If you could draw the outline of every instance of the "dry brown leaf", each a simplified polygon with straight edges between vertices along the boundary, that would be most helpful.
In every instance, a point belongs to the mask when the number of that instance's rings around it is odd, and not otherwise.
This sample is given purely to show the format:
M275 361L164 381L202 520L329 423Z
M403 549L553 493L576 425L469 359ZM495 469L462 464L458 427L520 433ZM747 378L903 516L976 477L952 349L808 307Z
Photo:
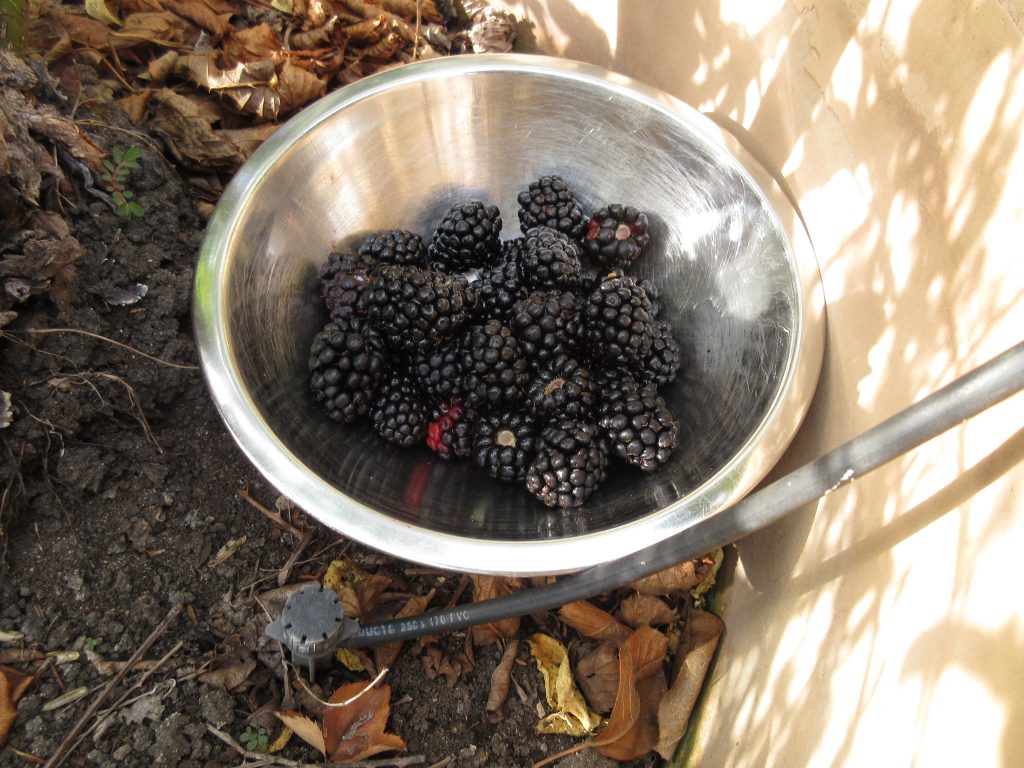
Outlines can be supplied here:
M234 129L226 129L217 131L218 135L222 136L225 140L238 147L243 157L247 160L257 148L279 128L278 124L267 123L246 128Z
M406 618L424 613L437 591L432 588L427 594L410 597L393 618L398 619ZM374 648L374 658L377 668L390 667L397 657L402 645L402 641L383 644Z
M235 661L213 670L204 673L199 676L200 681L209 685L222 688L230 693L245 683L256 668L258 662L254 659Z
M304 69L287 61L280 72L277 90L280 96L280 114L285 114L291 112L324 95L328 84Z
M381 6L389 12L402 17L409 21L414 21L417 13L417 5L420 6L421 23L441 23L445 21L432 0L387 0L380 0Z
M377 43L386 33L387 29L381 16L371 18L345 26L343 30L348 41L361 46Z
M659 754L667 760L671 759L680 740L685 733L691 715L724 628L724 622L715 614L701 610L690 610L676 652L672 684L658 707L659 736L656 748Z
M666 595L676 592L688 591L701 582L701 576L697 574L696 561L687 561L628 584L639 593L651 595Z
M324 736L320 726L313 720L298 711L275 711L274 714L286 727L290 729L304 741L308 744L321 752L326 757L326 752Z
M170 45L182 45L189 28L188 23L171 13L163 12L140 12L132 14L125 18L121 30L110 33L110 41L116 49L123 50L145 44Z
M381 752L406 750L406 743L398 736L385 731L390 711L390 687L384 684L365 691L370 682L357 682L344 685L331 696L329 702L333 704L344 702L358 695L356 700L344 707L329 707L325 710L323 727L325 751L329 761L345 763L359 761Z
M440 650L437 646L431 645L426 648L420 659L427 677L432 680L440 676L444 677L449 688L454 686L464 671L471 669L472 665L468 658L461 652L458 657L454 659Z
M571 666L566 649L557 639L537 632L527 639L532 655L545 683L545 694L548 705L555 710L540 721L537 726L538 732L582 736L594 731L601 721L600 716L590 710L578 689L572 676Z
M117 26L120 24L119 18L111 12L103 0L85 0L84 5L84 9L89 16L105 24Z
M222 48L226 62L247 62L271 59L276 61L282 54L282 42L276 31L272 29L270 25L265 22L260 24L233 31L224 39Z
M559 610L559 618L565 623L586 637L593 639L612 642L617 645L624 641L630 634L630 630L609 613L599 608L589 601L581 600L562 606Z
M371 575L367 578L352 585L348 585L348 589L343 589L342 599L346 615L364 622L370 621L379 604L381 595L393 585L393 576L385 572L379 572Z
M619 614L623 622L631 627L667 625L676 620L678 612L656 596L643 594L635 594L623 600L620 606Z
M140 74L139 78L145 80L149 80L154 83L162 83L173 73L179 54L174 51L166 51L148 64L146 71Z
M201 87L217 94L240 112L251 114L258 118L270 120L276 119L281 110L281 97L277 90L278 80L273 62L268 60L240 63L227 70L219 68L215 63L215 51L204 54L190 54L179 58L175 65L175 72L190 79Z
M492 673L487 701L485 705L485 713L489 722L496 723L503 719L503 709L511 684L511 673L514 666L520 642L516 639L512 639L506 646L500 661Z
M142 89L137 92L120 99L116 102L122 109L133 123L138 124L144 117L151 89Z
M608 724L589 744L606 757L622 761L636 759L654 748L658 739L656 712L658 700L652 701L650 695L642 695L650 685L641 686L642 682L653 675L663 675L662 667L667 651L667 638L660 632L650 627L640 627L619 648L619 686Z
M47 22L56 30L69 36L71 40L83 47L99 50L105 50L109 43L112 31L108 26L82 13L72 11L50 3L44 3L39 6L38 11L40 18Z
M473 587L472 594L473 602L479 602L511 593L521 588L521 580L517 578L497 576L479 575L471 575ZM480 645L489 645L504 639L513 637L519 629L520 621L519 617L514 617L472 627L472 633L473 641Z
M8 666L0 666L0 747L5 744L11 728L17 716L16 704L33 680L33 676L25 674Z
M604 642L590 653L580 658L575 668L577 682L591 708L597 713L606 714L610 712L614 704L619 682L619 674L617 648L618 644Z
M234 169L245 160L241 150L225 138L217 134L210 125L208 114L203 106L188 98L168 89L160 89L152 94L150 99L152 110L149 125L165 142L177 161L181 164L197 170L208 171L212 168Z
M237 8L222 0L162 0L163 4L172 12L190 21L209 32L218 37L224 35L230 28L230 20L233 15L238 12Z

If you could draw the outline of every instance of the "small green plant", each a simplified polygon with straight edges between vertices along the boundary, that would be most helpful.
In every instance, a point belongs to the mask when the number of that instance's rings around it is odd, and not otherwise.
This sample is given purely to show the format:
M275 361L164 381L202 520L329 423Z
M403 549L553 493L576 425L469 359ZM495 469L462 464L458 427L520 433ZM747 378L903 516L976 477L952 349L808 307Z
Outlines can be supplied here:
M260 752L265 751L268 745L269 741L268 733L265 727L261 726L257 729L253 729L251 725L247 725L245 729L239 736L239 741L245 749L251 752Z
M95 637L88 636L84 639L83 646L83 650L87 652L91 652L95 650L98 645L99 645L100 639Z
M133 199L134 195L126 186L130 170L142 168L138 162L141 153L137 147L132 147L126 150L120 147L114 147L112 154L112 159L104 159L103 164L106 170L102 177L114 201L117 215L123 218L141 218L145 212L141 205Z

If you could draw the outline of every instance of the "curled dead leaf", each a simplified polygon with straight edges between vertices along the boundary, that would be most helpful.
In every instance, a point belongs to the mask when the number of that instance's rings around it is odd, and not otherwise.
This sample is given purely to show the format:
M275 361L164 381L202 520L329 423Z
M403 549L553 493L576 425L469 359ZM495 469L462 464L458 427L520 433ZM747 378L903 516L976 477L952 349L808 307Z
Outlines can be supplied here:
M341 707L329 707L325 710L323 726L325 753L329 762L349 763L363 760L373 755L388 751L406 751L406 744L399 736L385 731L390 711L390 686L383 684L367 689L370 683L357 682L344 685L331 696L329 703L336 704L358 697L351 704Z
M297 711L287 710L283 711L275 711L274 714L284 725L305 742L319 751L326 757L326 750L323 732L320 726L312 719Z
M238 8L223 0L161 0L165 7L179 16L188 20L217 37L224 35L230 28L230 20L233 15L238 12Z
M281 97L277 90L278 79L273 62L268 60L238 63L229 69L222 69L215 64L215 52L204 54L190 54L179 58L175 65L175 72L190 79L199 86L217 95L240 112L250 114L260 119L275 120L281 112Z
M565 623L586 637L593 639L612 642L617 645L625 640L630 634L630 630L609 613L599 608L589 601L581 600L562 606L559 610L559 618Z
M437 591L432 588L427 594L410 597L392 618L397 619L406 618L424 613ZM391 667L402 646L402 642L394 642L380 645L374 648L374 657L377 668Z
M617 645L609 642L604 642L591 652L579 659L575 669L577 682L591 708L597 713L606 714L610 712L613 706L618 688L619 680Z
M521 582L518 578L483 575L472 575L471 579L473 586L473 602L479 602L511 593L521 588ZM473 641L480 645L490 645L503 639L512 637L519 629L520 621L518 617L514 617L472 627L472 633Z
M281 70L277 89L280 97L279 114L285 114L291 112L324 95L327 86L325 82L308 71L287 61Z
M527 639L532 655L545 683L545 694L548 705L556 710L543 718L537 725L538 732L582 736L593 732L601 723L601 717L590 710L578 689L572 676L571 666L566 648L556 639L541 633L535 633Z
M224 137L217 134L210 125L208 112L199 103L168 89L161 89L151 94L150 101L152 111L149 121L150 128L162 138L177 161L187 167L205 171L215 168L232 169L242 164L245 158L240 149Z
M628 584L640 594L655 595L666 595L676 592L682 592L690 590L701 582L701 577L697 572L697 563L693 561L687 561Z
M33 676L26 674L7 666L0 666L0 747L5 744L11 728L17 716L16 704L33 680Z
M485 713L489 722L496 723L503 719L503 709L511 684L511 673L514 666L520 642L516 639L512 639L506 646L501 659L492 673L487 701L485 705Z
M634 628L642 626L660 626L669 624L677 619L678 612L656 596L643 594L638 594L627 597L620 605L619 614L624 623Z

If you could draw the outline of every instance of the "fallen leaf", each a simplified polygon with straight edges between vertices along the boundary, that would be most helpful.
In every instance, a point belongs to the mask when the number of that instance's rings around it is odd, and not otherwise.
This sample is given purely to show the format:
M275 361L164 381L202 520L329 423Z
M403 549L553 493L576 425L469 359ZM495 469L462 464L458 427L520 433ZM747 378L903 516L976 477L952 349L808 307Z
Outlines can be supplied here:
M273 61L267 60L237 63L229 69L222 69L215 64L215 52L211 51L206 54L191 54L179 57L175 64L175 72L190 79L201 87L217 95L238 111L266 120L274 120L280 115L282 98L276 89L279 83Z
M427 594L410 597L392 618L397 619L406 618L424 613L437 591L432 588ZM374 657L375 663L378 668L390 667L398 656L402 645L401 641L379 645L374 648Z
M233 15L238 12L237 8L222 0L162 0L163 4L172 12L192 22L218 37L224 35L230 28L230 20Z
M152 93L150 101L152 110L149 120L150 128L164 140L170 152L181 165L208 172L212 168L232 169L242 164L245 158L239 148L225 138L217 134L211 126L208 117L199 104L169 89L161 89Z
M635 594L623 600L620 606L619 613L624 623L634 628L645 626L657 626L666 625L676 620L678 612L656 596L643 594Z
M608 714L613 707L619 683L619 675L617 645L609 642L604 642L588 654L580 658L575 669L577 682L591 708L601 714Z
M87 14L91 17L105 24L116 26L120 25L120 19L110 11L103 0L85 0L84 5Z
M25 674L7 666L0 666L0 746L5 745L9 732L17 716L16 704L34 678L30 675Z
M425 673L429 679L435 679L441 675L445 678L449 688L453 687L465 669L471 668L467 658L463 664L462 654L455 660L436 646L432 645L426 648L421 658Z
M630 634L630 630L609 613L599 608L589 601L581 600L562 606L559 610L559 618L565 623L586 637L618 644L624 641Z
M370 575L349 559L337 559L330 563L322 579L322 583L325 589L332 589L341 596L340 590L344 584L351 584L368 578Z
M393 584L393 576L385 572L379 572L371 575L366 579L351 585L343 586L341 594L345 615L364 622L370 621L378 606L381 595L387 591Z
M269 123L246 128L218 130L216 133L238 148L244 158L248 159L257 148L278 129L279 125Z
M418 5L422 23L441 23L445 20L435 5L434 0L381 0L381 4L384 9L409 21L415 20Z
M385 731L390 711L390 687L385 684L366 690L370 682L356 682L344 685L331 696L329 703L334 704L344 702L358 695L356 700L344 707L328 707L325 712L323 728L325 753L329 761L346 763L358 761L379 753L389 751L406 751L406 743L398 736Z
M671 759L679 742L686 731L690 717L712 661L719 639L724 630L724 622L713 613L697 609L689 612L676 652L672 684L658 707L659 738L656 747L659 754L667 760Z
M203 673L199 677L200 681L209 685L222 688L229 692L233 691L243 684L253 672L258 664L256 660L236 662L220 668Z
M527 640L536 664L544 680L546 701L555 711L544 717L537 725L538 732L582 736L593 732L601 722L600 716L590 710L573 680L570 663L566 649L558 640L542 633L537 633L530 636Z
M326 757L327 753L322 729L315 721L299 712L289 710L287 711L275 711L274 715L289 729L305 742L319 751Z
M486 717L490 723L496 723L503 719L503 709L511 684L511 673L514 666L520 642L516 639L512 639L506 646L501 659L492 674L488 696L485 706Z
M120 99L116 102L122 109L133 123L138 124L143 120L150 93L150 89L140 89L140 90L125 97Z
M163 46L172 45L182 45L191 26L174 14L163 11L145 11L131 14L124 19L120 30L110 33L110 42L117 50L121 51L142 45L155 44Z
M706 594L715 586L717 575L724 560L724 548L718 548L704 557L705 568L698 568L698 576L703 572L700 583L691 590L691 595L697 608L703 608Z
M284 114L291 112L324 95L327 86L325 82L303 68L294 65L290 62L286 62L280 72L277 90L280 98L279 113Z
M346 668L354 672L362 672L366 671L365 666L357 653L349 648L342 647L335 650L335 659Z
M232 557L247 540L247 536L244 534L230 540L223 545L208 563L208 567L214 568L222 564Z
M283 46L281 39L275 30L265 22L260 24L233 31L223 41L223 50L226 61L231 63L270 60L281 55Z
M89 694L90 690L89 686L81 686L64 693L48 701L41 707L41 711L47 712L62 708L80 700Z
M521 587L521 581L517 578L483 575L470 575L473 586L472 595L473 602L479 602L512 593ZM519 629L520 620L517 616L471 627L473 641L480 645L489 645L504 639L513 637Z
M173 72L179 55L176 51L170 50L165 52L148 63L146 71L137 76L141 79L148 80L154 83L163 83Z
M662 667L667 651L667 638L660 631L647 627L640 627L619 648L619 685L612 711L606 727L588 743L606 757L621 761L636 759L653 749L658 742L657 708L659 700L652 697L650 687L664 689L664 683L643 684L647 678L658 675L663 677Z
M701 577L697 574L696 561L687 561L628 584L640 594L657 595L666 595L676 592L688 591L700 583Z

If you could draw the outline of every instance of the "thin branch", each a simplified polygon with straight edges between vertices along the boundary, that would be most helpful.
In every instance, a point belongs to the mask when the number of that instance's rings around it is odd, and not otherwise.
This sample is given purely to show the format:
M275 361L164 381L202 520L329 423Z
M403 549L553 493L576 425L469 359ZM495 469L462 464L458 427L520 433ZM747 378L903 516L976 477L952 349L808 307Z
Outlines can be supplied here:
M301 539L303 532L289 523L277 512L271 510L253 498L249 492L247 486L243 485L238 494L247 502L274 522L288 530Z

